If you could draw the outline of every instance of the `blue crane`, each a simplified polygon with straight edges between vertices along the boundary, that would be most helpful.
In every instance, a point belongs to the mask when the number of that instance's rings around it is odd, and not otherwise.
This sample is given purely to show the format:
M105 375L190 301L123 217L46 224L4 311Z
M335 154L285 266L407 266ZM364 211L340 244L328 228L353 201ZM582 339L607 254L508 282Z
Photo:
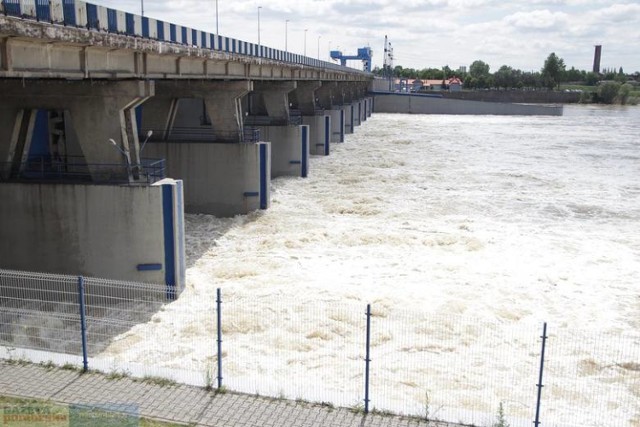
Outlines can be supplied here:
M363 70L371 73L371 64L372 52L371 48L367 47L358 48L357 55L343 55L341 51L331 51L330 54L331 58L335 60L340 60L342 66L346 66L347 60L361 60L363 64Z

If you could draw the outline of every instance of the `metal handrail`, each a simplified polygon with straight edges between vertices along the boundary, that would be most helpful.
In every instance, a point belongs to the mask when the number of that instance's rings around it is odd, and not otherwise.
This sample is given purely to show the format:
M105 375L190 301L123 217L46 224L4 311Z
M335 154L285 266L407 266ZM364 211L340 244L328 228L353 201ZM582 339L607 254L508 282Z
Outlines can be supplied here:
M249 143L260 142L260 132L258 128L251 126L245 126L242 132L238 131L216 131L210 128L196 127L175 127L168 131L166 129L150 129L146 128L140 130L140 139L150 130L152 131L152 135L149 139L148 144L164 142L199 142L222 143L239 143L237 142Z
M166 177L166 167L164 159L142 159L139 164L86 163L82 157L68 156L66 161L57 160L46 157L33 158L21 163L0 162L0 181L9 182L50 182L81 183L88 182L96 184L152 184Z

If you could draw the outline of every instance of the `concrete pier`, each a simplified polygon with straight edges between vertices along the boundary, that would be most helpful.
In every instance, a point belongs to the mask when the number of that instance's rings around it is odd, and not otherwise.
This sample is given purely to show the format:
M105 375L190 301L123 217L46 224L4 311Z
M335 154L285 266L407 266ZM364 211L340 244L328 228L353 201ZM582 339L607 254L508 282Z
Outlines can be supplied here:
M310 153L313 155L329 155L330 153L331 119L330 115L326 114L320 114L322 115L306 116L301 117L303 125L309 126L309 137Z
M141 282L164 283L178 294L184 288L185 274L183 198L182 181L164 180L149 186L112 185L7 183L0 184L0 264L3 268L89 276Z
M270 204L271 157L270 144L266 142L254 143L207 143L183 141L179 142L155 142L147 144L148 155L167 158L167 175L184 180L185 208L186 213L201 213L224 217L247 213L259 209L267 209Z
M331 118L331 127L330 142L335 143L341 143L345 141L346 126L345 113L345 109L341 108L334 108L328 111Z
M355 121L356 123L355 114L355 108L354 104L349 103L344 105L343 108L345 112L345 134L353 134L355 130Z
M271 178L282 176L297 176L305 178L308 176L310 149L309 125L300 125L296 126L262 126L258 128L262 139L271 143Z

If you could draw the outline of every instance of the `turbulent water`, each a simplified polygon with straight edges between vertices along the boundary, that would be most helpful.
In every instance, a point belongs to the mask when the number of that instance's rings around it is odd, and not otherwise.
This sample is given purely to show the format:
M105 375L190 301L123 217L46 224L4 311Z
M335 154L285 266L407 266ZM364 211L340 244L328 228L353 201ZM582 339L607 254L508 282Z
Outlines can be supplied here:
M531 425L536 393L542 321L548 322L549 334L542 417L550 425L640 425L640 144L640 108L566 107L563 117L542 117L374 115L342 144L333 145L331 156L311 159L309 178L280 178L273 180L271 209L225 220L199 214L187 216L188 288L182 296L147 323L118 338L104 354L120 360L205 370L215 366L215 287L223 291L224 374L232 389L322 400L351 405L361 401L365 305L372 303L372 406L450 420L490 424L501 401L514 425Z

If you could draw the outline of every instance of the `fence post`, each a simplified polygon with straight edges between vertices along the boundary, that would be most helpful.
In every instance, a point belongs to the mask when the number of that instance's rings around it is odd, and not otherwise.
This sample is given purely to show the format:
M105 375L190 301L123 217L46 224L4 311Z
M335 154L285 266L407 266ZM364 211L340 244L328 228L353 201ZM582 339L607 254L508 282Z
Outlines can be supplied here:
M86 321L85 295L84 284L84 279L81 275L78 278L78 294L80 315L81 329L82 350L83 356L83 372L88 372L87 342Z
M216 301L217 305L217 351L218 373L217 378L218 386L219 390L222 386L222 337L221 306L222 302L221 297L221 289L217 287L217 297Z
M366 320L366 345L365 368L365 389L364 408L364 412L366 415L369 411L369 383L370 361L370 329L371 309L371 305L367 303Z
M544 359L547 336L547 324L545 321L543 325L542 344L540 364L539 375L539 380L537 386L538 390L537 397L536 412L534 424L537 427L540 425L539 416L540 415L541 397L543 384L542 383L543 377L544 363Z

